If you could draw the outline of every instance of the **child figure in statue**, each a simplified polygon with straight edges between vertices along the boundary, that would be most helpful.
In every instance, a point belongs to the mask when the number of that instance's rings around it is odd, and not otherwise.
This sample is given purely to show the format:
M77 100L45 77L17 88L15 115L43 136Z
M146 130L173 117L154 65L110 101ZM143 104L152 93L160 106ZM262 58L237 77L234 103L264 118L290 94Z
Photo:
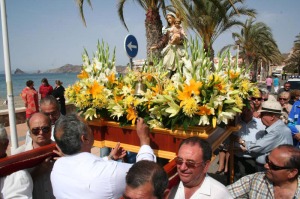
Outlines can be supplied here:
M181 20L178 18L176 18L174 24L169 30L170 31L169 36L170 34L170 39L169 43L172 44L176 44L174 45L182 43L182 40L187 37L187 36L184 30L181 25Z

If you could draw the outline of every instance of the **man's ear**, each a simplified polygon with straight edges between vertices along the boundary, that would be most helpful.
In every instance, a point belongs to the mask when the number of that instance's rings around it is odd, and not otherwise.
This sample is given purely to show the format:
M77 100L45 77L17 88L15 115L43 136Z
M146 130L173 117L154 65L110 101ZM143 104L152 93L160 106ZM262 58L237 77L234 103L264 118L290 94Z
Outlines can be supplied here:
M209 169L210 165L210 160L208 160L205 162L205 166L203 170L205 174L206 173L207 173Z
M163 199L168 199L170 193L170 189L166 189L164 192L163 197Z
M296 175L297 177L298 171L299 173L298 169L291 169L289 174L288 175L289 178L291 179L295 178Z
M88 142L88 139L86 135L81 135L81 141L84 143Z

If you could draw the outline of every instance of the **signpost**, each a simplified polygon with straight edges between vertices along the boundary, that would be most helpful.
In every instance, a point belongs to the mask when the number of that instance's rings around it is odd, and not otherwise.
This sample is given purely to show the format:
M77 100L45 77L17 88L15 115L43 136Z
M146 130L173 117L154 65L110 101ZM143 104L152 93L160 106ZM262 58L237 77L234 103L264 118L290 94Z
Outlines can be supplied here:
M124 47L126 52L130 59L130 66L132 70L132 58L133 58L137 55L138 51L138 43L136 38L132 35L127 35L125 38L124 43Z

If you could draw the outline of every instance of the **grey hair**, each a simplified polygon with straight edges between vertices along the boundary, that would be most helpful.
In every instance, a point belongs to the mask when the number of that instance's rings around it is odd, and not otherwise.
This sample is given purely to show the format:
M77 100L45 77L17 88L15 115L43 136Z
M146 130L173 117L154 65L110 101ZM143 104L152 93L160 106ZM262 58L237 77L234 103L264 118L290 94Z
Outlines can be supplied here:
M60 110L60 106L58 100L57 101L55 97L51 95L47 95L47 96L41 99L40 102L40 106L44 105L48 105L51 104L55 105L55 106L58 111Z
M79 152L80 152L82 143L81 140L81 136L83 135L87 135L88 131L90 131L89 127L80 117L75 114L71 114L64 117L56 122L54 132L54 138L57 144L60 148L64 154L71 155L75 154Z

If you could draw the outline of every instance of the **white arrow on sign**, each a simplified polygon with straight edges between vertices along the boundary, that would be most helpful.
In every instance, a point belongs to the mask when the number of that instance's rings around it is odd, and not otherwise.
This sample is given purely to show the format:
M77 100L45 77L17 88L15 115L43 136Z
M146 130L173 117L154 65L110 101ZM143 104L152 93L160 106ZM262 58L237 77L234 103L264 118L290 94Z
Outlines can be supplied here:
M127 46L130 50L131 52L133 48L137 48L137 45L132 45L132 42L130 42Z

